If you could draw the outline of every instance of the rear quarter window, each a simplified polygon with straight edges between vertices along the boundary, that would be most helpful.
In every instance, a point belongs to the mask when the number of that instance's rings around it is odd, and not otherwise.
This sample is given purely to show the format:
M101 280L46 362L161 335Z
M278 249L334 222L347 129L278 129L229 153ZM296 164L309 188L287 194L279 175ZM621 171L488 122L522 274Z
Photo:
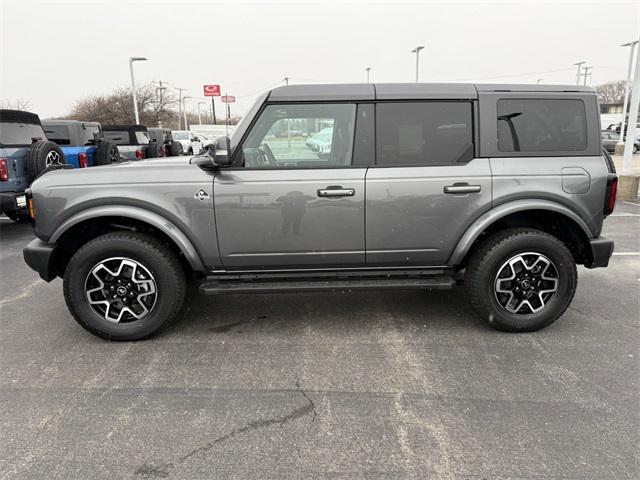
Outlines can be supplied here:
M497 147L500 152L553 152L572 151L581 152L587 148L587 122L584 101L577 99L515 99L500 99L497 103Z

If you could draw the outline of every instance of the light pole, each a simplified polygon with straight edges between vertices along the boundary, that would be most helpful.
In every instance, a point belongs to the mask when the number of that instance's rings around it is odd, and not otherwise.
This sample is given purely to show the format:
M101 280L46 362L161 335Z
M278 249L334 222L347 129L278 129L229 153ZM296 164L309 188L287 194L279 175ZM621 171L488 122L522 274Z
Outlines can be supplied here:
M543 79L537 79L537 84L540 84Z
M137 102L135 83L133 69L133 63L137 61L147 61L147 58L143 57L129 57L130 76L131 80L133 101L135 120L135 124L139 124L139 116Z
M285 77L284 76L283 81L285 84L286 85L288 86L289 84L289 77Z
M420 50L424 49L424 46L417 46L416 48L411 51L411 53L415 53L416 55L416 66L415 83L419 82L419 54Z
M197 107L198 105L198 111L199 125L202 125L202 119L201 115L200 106L204 104L205 106L206 104L206 102L198 102Z
M369 83L370 83L370 72L372 68L373 67L367 67L365 68L366 72L366 82Z
M178 122L179 122L178 126L178 130L181 130L181 123L183 99L182 98L182 92L186 90L187 89L176 87L174 87L174 89L179 91L179 109Z
M637 48L636 61L631 98L629 108L629 113L628 132L626 138L623 160L623 164L622 173L627 175L631 173L632 165L631 159L633 153L634 143L637 133L637 121L640 109L640 48Z
M586 63L585 61L581 61L573 64L579 68L577 68L576 79L576 85L579 85L580 83L581 70L581 66Z
M188 130L188 125L186 113L186 100L189 99L194 98L190 96L184 96L183 99L183 106L182 111L184 116L184 120L185 130Z
M625 85L625 91L623 107L623 112L621 125L620 132L620 136L617 145L624 145L623 141L625 134L625 128L627 125L626 120L628 100L629 100L629 91L631 80L632 67L633 63L634 50L639 42L638 40L621 45L623 47L630 47L629 61L628 66L627 79ZM617 147L616 150L621 150L623 147Z

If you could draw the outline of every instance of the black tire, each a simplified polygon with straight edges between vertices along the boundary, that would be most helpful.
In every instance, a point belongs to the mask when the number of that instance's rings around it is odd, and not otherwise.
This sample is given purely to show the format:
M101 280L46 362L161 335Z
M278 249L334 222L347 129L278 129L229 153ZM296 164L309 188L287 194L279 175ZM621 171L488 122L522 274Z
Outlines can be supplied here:
M158 142L154 141L153 141L148 144L146 151L146 158L157 158L162 156L161 146L160 146Z
M521 228L504 230L486 239L472 254L465 273L465 284L472 307L480 317L487 320L495 329L512 332L531 332L548 326L563 314L570 304L574 296L577 284L577 272L575 260L569 250L560 240L542 231ZM547 298L544 305L534 313L532 308L525 305L517 313L513 313L500 303L499 299L510 298L497 292L498 283L503 290L505 284L499 282L498 275L508 267L507 262L521 254L530 253L544 256L553 263L552 270L557 273L556 292ZM512 284L521 290L513 295L520 295L523 290L521 284L515 278ZM533 292L531 299L537 309L541 304ZM514 296L515 304L521 298ZM533 277L528 285L535 282ZM522 272L529 274L525 268ZM540 276L546 275L544 270ZM508 299L505 304L509 306ZM547 287L537 287L543 289Z
M186 285L184 271L176 255L164 243L146 234L127 232L111 232L95 238L83 246L72 256L65 270L63 286L65 301L74 318L84 329L101 338L118 341L130 341L143 339L153 334L176 317L184 301ZM95 266L116 256L116 260L107 261L108 268L117 271L112 262L132 261L143 267L136 271L149 276L155 287L156 295L145 299L153 301L153 305L147 305L148 313L139 319L127 318L128 313L123 316L123 321L119 323L105 319L111 314L108 309L106 315L95 310L101 306L92 307L87 298L86 290L95 279L91 273ZM128 294L133 294L134 299L129 299L125 290L124 301L129 300L134 309L135 295L141 292L130 290ZM98 295L97 301L111 287L106 287L93 295ZM142 280L138 277L138 282L149 282L149 278ZM112 284L116 281L116 277L111 277ZM139 294L136 305L140 305ZM119 311L116 305L114 312ZM100 272L104 277L104 269Z
M638 145L634 144L632 152L635 154L639 152L640 151L640 147Z
M28 172L30 176L35 177L42 173L48 167L55 164L61 165L66 163L64 155L61 149L56 143L46 140L40 140L35 142L30 146L28 155L27 166Z
M173 141L170 146L170 156L180 156L184 153L182 144L181 143L177 141Z
M30 219L29 220L28 212L23 210L15 210L11 211L6 211L4 212L8 218L9 218L13 221L20 224L29 223Z
M117 145L113 142L107 140L103 140L98 143L95 156L96 165L100 166L119 162L120 158L119 151Z
M189 147L187 154L189 155L193 155L193 151L192 147Z

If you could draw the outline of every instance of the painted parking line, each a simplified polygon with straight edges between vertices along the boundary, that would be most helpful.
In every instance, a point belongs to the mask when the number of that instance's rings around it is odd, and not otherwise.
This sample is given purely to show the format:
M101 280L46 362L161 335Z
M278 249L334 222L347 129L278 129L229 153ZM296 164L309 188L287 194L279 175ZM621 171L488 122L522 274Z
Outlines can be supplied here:
M615 252L614 251L613 256L640 256L640 252Z
M622 201L622 203L635 206L640 207L640 203L637 203L629 201Z
M640 214L626 213L619 213L615 214L611 214L610 217L640 217Z

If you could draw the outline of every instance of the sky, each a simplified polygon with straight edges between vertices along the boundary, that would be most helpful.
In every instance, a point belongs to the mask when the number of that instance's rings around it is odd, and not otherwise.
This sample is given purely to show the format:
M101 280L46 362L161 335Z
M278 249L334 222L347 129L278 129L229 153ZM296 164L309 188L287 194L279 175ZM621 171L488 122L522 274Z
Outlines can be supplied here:
M44 118L66 114L77 100L89 95L110 93L116 87L130 85L128 57L143 56L150 60L134 64L137 84L163 80L170 88L183 87L193 99L187 101L188 109L195 111L205 83L221 84L223 91L238 98L232 110L240 114L249 108L258 94L290 78L290 83L337 83L366 81L365 67L371 67L371 82L412 82L415 78L415 55L410 51L420 44L425 46L420 55L420 82L534 83L575 84L576 62L583 61L593 67L589 85L626 78L629 50L619 45L640 38L640 0L617 1L457 2L359 2L309 1L215 2L139 1L81 2L0 0L0 101L22 99L30 102L30 109Z

